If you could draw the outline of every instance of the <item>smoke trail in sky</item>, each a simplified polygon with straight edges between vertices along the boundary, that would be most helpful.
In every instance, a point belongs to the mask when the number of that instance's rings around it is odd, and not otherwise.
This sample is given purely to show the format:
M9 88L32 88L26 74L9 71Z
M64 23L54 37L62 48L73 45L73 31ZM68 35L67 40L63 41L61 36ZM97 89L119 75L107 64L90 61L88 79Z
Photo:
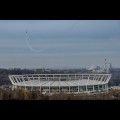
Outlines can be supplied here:
M35 49L32 47L28 41L27 31L26 34L26 40L25 38L26 42L26 43L29 49L33 52L40 53L48 49L48 46L47 48L43 48Z
M26 43L29 49L33 52L40 53L48 49L48 47L46 48L42 48L36 49L32 47L32 44L31 46L28 40L28 36L27 35L28 33L26 31ZM78 26L79 21L75 21L71 26L66 29L63 33L61 31L61 35L64 34L66 34L67 31L68 33L72 31L75 27L77 24ZM55 35L53 35L56 36L57 38L58 34L57 36Z

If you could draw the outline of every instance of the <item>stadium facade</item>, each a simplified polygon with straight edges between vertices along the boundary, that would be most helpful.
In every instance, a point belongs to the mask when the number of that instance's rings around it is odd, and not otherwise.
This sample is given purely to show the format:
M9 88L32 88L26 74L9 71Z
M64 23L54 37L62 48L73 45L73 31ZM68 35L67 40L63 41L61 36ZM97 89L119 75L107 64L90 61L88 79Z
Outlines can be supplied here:
M108 83L111 77L111 74L27 74L25 75L9 75L9 78L13 86L13 88L18 88L27 90L32 91L40 91L44 94L62 93L75 93L88 92L103 91L107 91L108 89Z

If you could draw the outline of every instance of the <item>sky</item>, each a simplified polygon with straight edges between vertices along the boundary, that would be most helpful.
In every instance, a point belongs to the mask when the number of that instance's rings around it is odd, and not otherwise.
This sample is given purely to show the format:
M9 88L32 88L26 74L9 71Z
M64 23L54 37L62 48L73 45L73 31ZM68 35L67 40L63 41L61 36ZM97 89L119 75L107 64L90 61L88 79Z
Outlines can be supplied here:
M100 66L104 64L104 59L107 59L107 62L112 64L113 67L120 67L120 20L0 20L0 68L44 68L88 68L92 64Z

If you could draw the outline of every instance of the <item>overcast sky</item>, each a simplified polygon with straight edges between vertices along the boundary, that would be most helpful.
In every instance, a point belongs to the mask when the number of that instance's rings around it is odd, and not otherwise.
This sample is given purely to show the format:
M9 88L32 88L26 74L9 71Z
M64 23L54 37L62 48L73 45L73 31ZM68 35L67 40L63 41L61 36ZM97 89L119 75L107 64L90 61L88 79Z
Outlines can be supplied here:
M0 20L0 68L43 68L41 67L50 68L79 68L88 67L92 64L99 65L104 65L104 59L106 58L108 62L111 62L113 67L120 67L120 20ZM27 36L25 35L27 30Z

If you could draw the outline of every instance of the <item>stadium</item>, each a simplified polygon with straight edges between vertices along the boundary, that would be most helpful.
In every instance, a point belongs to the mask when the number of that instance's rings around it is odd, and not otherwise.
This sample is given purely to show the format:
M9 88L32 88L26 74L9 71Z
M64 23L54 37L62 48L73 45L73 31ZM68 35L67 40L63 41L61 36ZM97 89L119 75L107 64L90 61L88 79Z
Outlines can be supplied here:
M89 92L104 91L108 91L108 83L111 77L111 74L28 74L24 75L9 75L9 78L13 86L13 90L14 88L18 88L30 91L39 91L44 94L50 94L48 95L55 93L76 93L86 92L91 93Z

